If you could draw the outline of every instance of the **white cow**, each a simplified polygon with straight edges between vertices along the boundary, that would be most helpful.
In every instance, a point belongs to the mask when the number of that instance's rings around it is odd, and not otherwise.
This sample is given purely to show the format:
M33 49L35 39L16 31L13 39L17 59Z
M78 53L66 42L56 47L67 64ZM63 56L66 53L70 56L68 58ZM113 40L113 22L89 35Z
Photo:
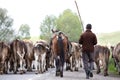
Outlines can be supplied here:
M44 44L43 42L36 42L34 46L33 51L35 59L35 65L36 75L38 73L42 73L46 71L46 56L47 48Z
M82 57L81 54L82 54L80 45L78 44L80 43L72 42L71 41L72 46L71 53L72 56L70 58L70 67L71 71L75 71L73 70L78 71L79 68L82 67L81 58Z

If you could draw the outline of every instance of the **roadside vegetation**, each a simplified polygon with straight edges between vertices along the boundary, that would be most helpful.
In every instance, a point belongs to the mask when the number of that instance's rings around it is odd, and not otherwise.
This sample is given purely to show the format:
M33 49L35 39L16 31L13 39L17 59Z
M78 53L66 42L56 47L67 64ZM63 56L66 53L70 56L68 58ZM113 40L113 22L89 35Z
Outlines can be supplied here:
M120 42L120 31L115 31L117 32L106 33L102 33L97 35L98 41L100 45L105 45L109 47L110 49L110 46L115 46L116 44ZM108 71L113 73L118 74L116 68L115 68L113 59L110 54L109 66L109 70ZM111 49L109 50L111 51ZM113 53L111 53L111 54L112 54Z

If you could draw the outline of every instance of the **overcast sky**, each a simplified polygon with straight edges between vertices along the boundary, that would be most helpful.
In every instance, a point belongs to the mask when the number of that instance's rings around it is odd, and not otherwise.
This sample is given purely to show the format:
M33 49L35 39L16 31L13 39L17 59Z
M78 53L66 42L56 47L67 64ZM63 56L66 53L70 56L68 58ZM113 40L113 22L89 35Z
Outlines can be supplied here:
M34 36L35 36L39 35L39 30L40 24L47 14L48 15L53 15L57 16L62 13L65 9L71 9L72 11L77 13L77 10L75 5L74 0L0 0L0 7L2 8L6 8L8 11L8 15L12 17L14 19L14 23L13 27L16 29L18 29L19 28L21 24L28 24L31 28L31 35ZM98 33L103 33L116 31L120 31L120 0L76 0L79 8L80 13L84 26L88 23L91 23L93 26L93 32Z

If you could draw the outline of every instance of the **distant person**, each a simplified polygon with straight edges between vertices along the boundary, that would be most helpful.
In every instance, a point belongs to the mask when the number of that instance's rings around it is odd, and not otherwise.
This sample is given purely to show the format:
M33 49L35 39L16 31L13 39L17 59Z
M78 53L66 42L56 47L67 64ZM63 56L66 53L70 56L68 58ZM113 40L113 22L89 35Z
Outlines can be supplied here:
M83 33L82 34L80 37L79 42L80 45L81 43L82 47L82 55L83 61L84 69L86 73L86 79L89 79L89 77L93 77L93 75L92 71L94 68L94 45L98 44L97 43L97 39L95 34L91 31L92 27L92 25L91 24L87 24L86 27L86 31Z

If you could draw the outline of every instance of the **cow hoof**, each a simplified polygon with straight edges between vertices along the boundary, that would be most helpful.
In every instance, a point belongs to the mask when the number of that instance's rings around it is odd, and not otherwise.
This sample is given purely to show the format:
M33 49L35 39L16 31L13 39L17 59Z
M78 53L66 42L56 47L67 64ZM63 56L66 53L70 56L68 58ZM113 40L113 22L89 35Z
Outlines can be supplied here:
M120 76L120 71L119 74Z
M82 65L79 66L82 68Z
M73 69L70 69L71 72L73 72Z
M23 71L23 73L26 73L26 71Z
M47 71L48 71L48 68L44 69Z
M50 65L51 68L55 68L55 66L54 65Z
M27 73L23 70L20 70L20 74L22 74Z
M104 76L108 76L108 73L105 73Z
M35 72L35 74L38 74L38 72Z
M8 72L5 72L5 74L8 74Z
M32 69L29 69L26 71L31 72L32 72Z
M95 73L99 74L101 71L99 70Z
M22 75L24 73L19 73Z
M0 71L1 76L3 73L3 71Z
M20 72L21 76L23 73L24 72Z
M17 74L16 70L14 73L15 74Z
M68 65L66 68L66 71L70 70L70 67Z
M75 68L75 71L78 71L78 68Z

